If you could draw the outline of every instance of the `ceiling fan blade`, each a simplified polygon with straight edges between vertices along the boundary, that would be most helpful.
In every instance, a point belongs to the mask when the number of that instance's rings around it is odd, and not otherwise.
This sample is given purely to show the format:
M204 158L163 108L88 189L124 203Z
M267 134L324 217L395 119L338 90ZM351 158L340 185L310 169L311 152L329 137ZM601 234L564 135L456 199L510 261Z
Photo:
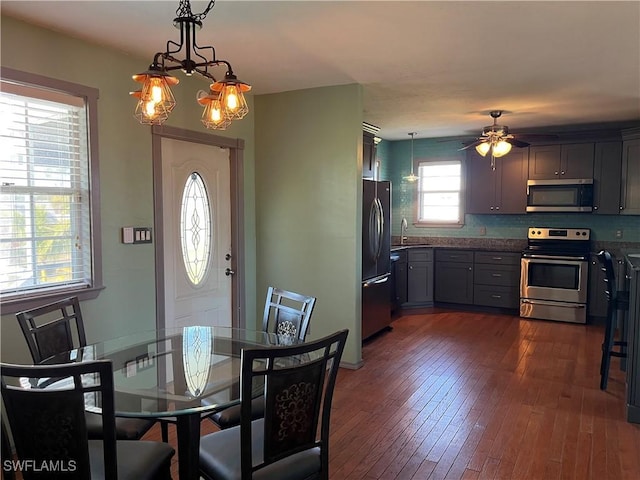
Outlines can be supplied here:
M529 146L530 144L526 142L518 140L514 138L509 138L505 139L505 141L510 144L514 146L519 148L523 148Z
M481 139L479 139L466 145L459 149L457 150L460 151L466 150L468 149L476 146L482 143L484 143L485 140Z
M517 133L512 135L520 139L525 139L523 138L529 139L529 138L537 140L556 140L559 138L558 135L554 134L546 134L526 133Z

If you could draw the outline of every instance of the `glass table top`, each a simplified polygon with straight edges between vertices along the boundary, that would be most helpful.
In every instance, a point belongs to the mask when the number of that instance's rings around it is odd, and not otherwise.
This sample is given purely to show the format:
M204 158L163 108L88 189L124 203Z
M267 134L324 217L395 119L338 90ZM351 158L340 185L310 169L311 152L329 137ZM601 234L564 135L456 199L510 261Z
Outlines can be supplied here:
M49 364L108 359L113 363L116 414L120 416L133 416L165 417L183 414L212 412L239 403L240 356L242 348L289 345L293 343L291 337L250 330L222 327L192 326L180 328L137 333L94 344L52 357L42 362ZM35 379L30 382L46 388L64 388L65 381L71 383L70 379ZM93 405L88 397L86 409L99 411L99 405ZM255 385L256 395L261 393L263 385ZM91 382L93 378L83 378L83 382Z

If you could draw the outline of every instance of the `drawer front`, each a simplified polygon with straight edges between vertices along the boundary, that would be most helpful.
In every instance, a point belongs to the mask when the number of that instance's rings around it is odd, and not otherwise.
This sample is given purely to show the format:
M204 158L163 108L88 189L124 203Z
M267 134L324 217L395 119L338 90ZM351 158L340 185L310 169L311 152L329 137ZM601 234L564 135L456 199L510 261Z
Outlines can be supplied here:
M399 250L396 250L391 252L392 255L396 255L399 257L398 262L402 262L406 263L407 261L407 250L403 249Z
M520 260L521 256L520 253L512 252L475 252L475 263L489 264L500 265L520 265Z
M408 250L408 261L411 262L429 261L433 261L433 248L414 248Z
M436 251L436 261L455 262L473 262L473 251L463 250L440 250L440 249Z
M515 309L519 308L519 293L518 289L511 287L480 285L474 285L474 304L478 305L494 307Z
M520 279L520 270L519 266L501 265L495 265L477 264L474 269L474 284L492 285L518 287Z

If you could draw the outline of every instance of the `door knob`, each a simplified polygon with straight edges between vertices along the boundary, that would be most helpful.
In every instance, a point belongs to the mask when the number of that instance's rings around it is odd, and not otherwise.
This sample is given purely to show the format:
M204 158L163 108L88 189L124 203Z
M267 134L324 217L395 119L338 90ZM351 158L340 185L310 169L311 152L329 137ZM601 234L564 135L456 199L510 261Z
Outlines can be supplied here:
M229 261L232 257L230 253L227 253L225 256L225 260Z
M230 268L226 268L225 273L226 276L230 276L235 274L235 271L231 270Z

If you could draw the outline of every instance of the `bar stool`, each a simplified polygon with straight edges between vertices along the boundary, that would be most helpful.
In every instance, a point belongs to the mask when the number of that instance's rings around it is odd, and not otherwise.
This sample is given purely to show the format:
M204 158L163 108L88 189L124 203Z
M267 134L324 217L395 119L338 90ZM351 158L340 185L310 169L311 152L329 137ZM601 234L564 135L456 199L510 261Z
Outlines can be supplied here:
M596 255L602 266L602 270L605 274L605 291L608 302L604 341L602 345L602 355L600 371L601 376L600 387L601 390L606 390L610 365L612 357L626 358L626 350L627 342L622 340L615 340L615 332L617 325L617 310L628 310L629 304L629 292L622 291L618 292L615 277L614 266L611 254L607 250L602 250Z

